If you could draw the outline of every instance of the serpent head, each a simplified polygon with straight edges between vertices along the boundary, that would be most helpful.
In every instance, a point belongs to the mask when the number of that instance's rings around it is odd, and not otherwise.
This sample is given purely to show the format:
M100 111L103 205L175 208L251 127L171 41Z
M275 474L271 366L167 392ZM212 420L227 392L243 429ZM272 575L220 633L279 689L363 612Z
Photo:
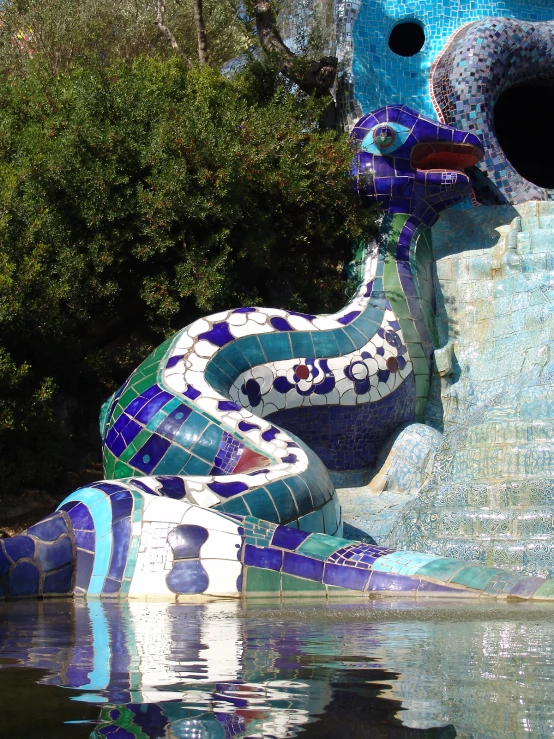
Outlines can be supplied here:
M396 105L382 108L361 118L351 134L360 144L352 165L356 191L368 202L378 202L389 214L402 213L414 216L427 226L433 225L442 210L463 200L471 191L470 179L464 170L479 161L483 155L480 140L476 135L453 128L426 117L406 106Z

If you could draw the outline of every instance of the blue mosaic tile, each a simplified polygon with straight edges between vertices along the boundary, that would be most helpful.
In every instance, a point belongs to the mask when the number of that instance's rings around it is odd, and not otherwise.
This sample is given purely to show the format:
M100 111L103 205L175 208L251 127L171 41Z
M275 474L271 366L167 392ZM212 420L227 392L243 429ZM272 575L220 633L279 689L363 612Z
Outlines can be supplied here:
M321 582L323 575L324 563L321 561L295 554L288 552L284 552L283 567L281 572Z
M168 537L168 541L173 550L174 556L176 560L181 559L198 558L200 555L200 548L208 539L208 531L203 527L195 525L180 525L172 530Z
M207 574L199 560L177 560L174 564L166 579L168 588L173 592L180 594L200 594L204 592L208 586L209 582Z
M72 587L73 566L69 565L58 571L46 574L42 590L44 594L70 594Z
M37 595L39 592L40 574L38 568L30 562L25 561L17 564L11 570L8 580L9 593L14 596L20 596Z
M45 519L39 523L32 526L27 529L27 533L44 541L48 541L53 542L61 536L68 533L68 528L65 520L63 516L59 514L56 514Z
M244 553L244 564L256 567L280 571L283 563L283 552L277 549L255 547L251 545L246 545Z

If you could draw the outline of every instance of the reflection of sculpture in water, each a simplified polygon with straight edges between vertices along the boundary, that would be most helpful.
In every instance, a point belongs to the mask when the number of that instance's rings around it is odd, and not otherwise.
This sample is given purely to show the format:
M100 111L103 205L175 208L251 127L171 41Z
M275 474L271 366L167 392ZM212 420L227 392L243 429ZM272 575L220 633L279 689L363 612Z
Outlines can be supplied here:
M358 146L353 167L358 193L369 203L378 202L385 212L379 246L366 250L361 287L352 301L335 315L318 316L274 309L240 308L198 320L159 347L104 406L101 419L105 472L110 480L85 487L68 496L54 515L0 545L1 586L7 596L74 593L101 596L234 596L267 592L329 594L343 588L357 594L393 591L422 594L484 595L494 597L550 597L550 583L421 553L400 552L338 538L342 531L340 508L327 469L350 472L362 463L372 465L387 436L401 423L423 420L433 353L434 326L428 268L431 256L424 232L445 208L464 199L471 187L464 169L478 161L482 154L478 137L437 123L404 106L388 106L362 118L352 132Z
M553 676L551 614L550 607L528 606L522 622L520 604L492 610L485 604L459 609L454 601L434 608L431 619L427 607L380 600L364 608L343 604L275 609L274 603L246 608L236 602L193 604L106 602L22 602L0 605L0 687L3 697L3 736L64 736L60 725L67 720L91 720L91 729L75 727L74 735L126 739L129 735L154 739L161 737L241 738L251 736L304 736L308 739L442 737L466 736L491 738L508 736L523 724L533 735L548 736L554 729L549 688ZM30 688L23 668L34 668L31 677L41 683Z
M421 731L404 728L394 715L401 711L401 700L379 698L384 686L398 679L396 674L377 664L372 653L379 646L371 624L363 630L363 642L355 646L369 656L361 658L344 644L349 635L339 620L330 628L334 638L320 643L305 621L258 621L253 614L241 613L236 602L200 605L95 603L78 605L64 604L25 605L0 622L0 648L3 655L19 660L21 665L46 671L40 683L72 689L72 700L98 705L98 720L90 737L122 739L133 736L156 739L163 736L223 739L252 736L295 736L300 733L308 737L356 736L360 729L393 738L425 736L449 738L456 735L451 727ZM12 736L20 735L26 719L13 726ZM38 716L29 716L29 736L35 729ZM83 713L95 718L95 711L85 707ZM56 651L47 647L55 642Z

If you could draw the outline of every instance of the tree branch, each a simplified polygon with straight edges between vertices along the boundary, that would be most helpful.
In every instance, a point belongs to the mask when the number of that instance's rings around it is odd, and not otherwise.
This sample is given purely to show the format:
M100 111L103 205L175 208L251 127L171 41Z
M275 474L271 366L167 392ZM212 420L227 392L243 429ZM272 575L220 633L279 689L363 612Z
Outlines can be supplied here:
M162 34L166 36L171 46L175 51L180 52L179 46L174 36L169 28L165 24L165 4L164 0L157 0L157 13L155 22Z
M257 31L261 46L265 53L278 59L282 73L307 93L314 93L320 97L331 96L331 89L336 81L338 61L335 57L323 57L319 60L305 60L297 56L285 45L277 28L270 2L266 0L255 0L253 6Z

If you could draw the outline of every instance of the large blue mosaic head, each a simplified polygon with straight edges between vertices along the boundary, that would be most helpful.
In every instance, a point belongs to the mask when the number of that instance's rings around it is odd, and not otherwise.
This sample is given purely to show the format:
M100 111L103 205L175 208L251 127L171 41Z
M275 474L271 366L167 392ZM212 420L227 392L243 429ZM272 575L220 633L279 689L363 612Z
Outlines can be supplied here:
M402 213L414 216L424 224L430 226L436 221L441 211L461 201L471 192L472 186L465 169L476 164L483 156L480 140L476 135L437 122L406 106L395 105L382 108L361 118L351 132L359 146L353 164L356 190L367 203L378 202L389 214Z
M554 76L554 2L547 0L430 0L338 0L337 5L337 48L341 63L342 114L345 121L352 122L361 114L389 104L409 104L429 117L476 134L481 138L485 156L472 172L473 190L479 203L490 205L554 199L554 150L549 144L554 122L554 106L551 102ZM533 142L526 134L533 130Z

